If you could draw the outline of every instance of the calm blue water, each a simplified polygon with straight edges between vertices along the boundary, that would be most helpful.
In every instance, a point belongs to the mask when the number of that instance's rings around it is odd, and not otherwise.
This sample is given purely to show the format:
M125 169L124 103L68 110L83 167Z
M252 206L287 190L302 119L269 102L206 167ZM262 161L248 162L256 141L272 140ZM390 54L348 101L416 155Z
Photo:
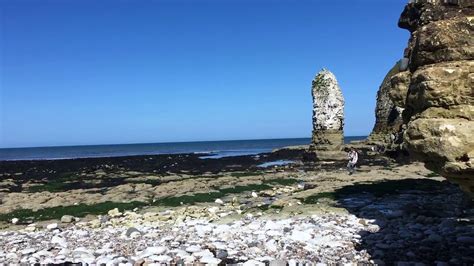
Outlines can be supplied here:
M292 139L275 139L253 140L217 141L195 142L160 143L138 144L100 145L76 146L43 147L27 148L12 148L0 149L0 160L20 160L43 159L57 159L119 156L142 155L171 154L182 153L203 153L203 156L208 154L217 157L248 155L269 152L277 148L281 148L286 146L310 144L310 138L294 138ZM351 141L365 139L364 135L357 137L345 137L346 144Z

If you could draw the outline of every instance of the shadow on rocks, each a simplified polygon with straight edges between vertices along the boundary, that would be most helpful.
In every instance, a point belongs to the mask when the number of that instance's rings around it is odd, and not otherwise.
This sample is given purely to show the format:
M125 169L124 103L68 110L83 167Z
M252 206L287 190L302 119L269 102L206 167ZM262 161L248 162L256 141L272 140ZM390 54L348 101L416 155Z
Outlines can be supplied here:
M426 179L406 179L404 180L393 180L367 184L357 184L340 188L335 194L338 203L359 218L374 219L372 230L360 232L361 242L357 249L366 249L377 264L415 265L474 265L474 210L471 199L467 200L458 187L449 183ZM366 223L362 219L360 223Z

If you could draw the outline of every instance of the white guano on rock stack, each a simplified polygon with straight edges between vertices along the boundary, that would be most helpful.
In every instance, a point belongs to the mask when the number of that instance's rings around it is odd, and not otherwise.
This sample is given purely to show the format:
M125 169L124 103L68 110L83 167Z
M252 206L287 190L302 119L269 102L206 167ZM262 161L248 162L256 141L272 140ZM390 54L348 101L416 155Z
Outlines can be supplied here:
M323 68L316 76L312 82L313 114L313 118L312 147L318 151L335 151L340 150L343 143L344 109L344 99L336 78L333 73Z

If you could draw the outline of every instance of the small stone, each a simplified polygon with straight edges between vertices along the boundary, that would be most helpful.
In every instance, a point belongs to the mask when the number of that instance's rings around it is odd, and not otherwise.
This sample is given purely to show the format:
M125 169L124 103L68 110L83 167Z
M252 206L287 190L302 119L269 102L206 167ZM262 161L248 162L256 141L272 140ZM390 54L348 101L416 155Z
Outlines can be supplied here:
M224 213L220 213L218 216L222 218L227 216L231 214L231 212L226 212Z
M51 242L53 244L57 244L62 247L64 248L68 246L67 242L63 237L57 236L56 235L52 237Z
M64 223L70 223L74 221L75 221L74 217L70 215L63 215L61 218L61 222Z
M192 253L198 252L202 250L200 246L196 245L192 245L188 247L184 250L187 252Z
M142 232L135 228L135 227L131 227L128 229L127 230L125 234L127 237L131 237L134 238L138 236L142 235Z
M186 265L187 264L194 264L194 262L196 259L194 256L190 255L191 256L187 256L183 258L183 259Z
M456 238L456 241L460 243L469 244L474 244L474 237L466 236L460 236Z
M53 223L48 225L47 226L46 228L51 231L58 228L58 224L57 223Z
M221 199L217 199L216 198L215 203L222 205L224 205L224 203Z
M55 263L54 259L50 258L45 258L42 262L41 260L41 264L43 265L47 265L58 264L56 263Z
M108 215L111 217L119 217L123 215L123 213L122 213L117 209L119 208L115 208L113 209L108 211Z
M389 249L390 247L389 245L382 243L377 243L375 246L381 249Z
M75 230L73 234L79 237L87 237L89 236L89 232L85 230Z
M376 265L385 265L385 262L383 260L379 259L373 259L373 264ZM399 266L398 263L397 266Z
M221 261L221 259L216 258L209 256L203 256L205 257L201 257L200 260L201 263L212 265L216 265L220 263Z
M272 260L274 261L270 261L269 266L286 266L287 264L288 263L284 260Z
M136 261L135 260L134 266L140 266L144 264L145 264L145 260L144 259L140 259Z
M373 257L378 258L383 258L384 256L384 252L381 250L375 250L373 253Z
M227 250L219 249L216 252L216 258L220 259L224 259L228 257L228 253Z
M139 232L133 232L130 234L130 238L134 238L133 239L137 238L141 236L141 233Z
M309 240L312 239L311 233L310 235L309 233L302 231L295 230L292 232L291 239L298 241L304 242Z
M31 254L37 251L36 250L35 248L25 248L27 249L23 249L21 252L22 255L26 255Z
M18 218L15 218L11 219L11 221L12 224L16 224L20 221L19 220Z
M213 207L208 208L208 212L213 214L217 212L219 209L220 208L215 206Z
M101 225L100 219L95 219L91 221L90 220L89 224L91 228L99 228Z
M278 250L278 246L276 245L276 241L273 239L270 240L265 243L265 247L268 251L272 252L276 252Z
M6 259L12 260L16 260L18 259L18 255L15 253L11 252L11 253L6 254Z
M98 259L97 258L96 264L99 265L112 265L113 263L114 262L110 259L106 257L102 257Z
M156 256L155 260L162 263L168 263L173 260L170 256L166 255L158 255L160 256Z
M89 256L93 253L85 247L81 246L82 247L79 247L75 249L74 248L73 254L81 256L84 255Z
M259 196L258 195L256 192L252 192L251 195L251 196L255 198Z
M39 251L32 255L38 258L41 257L53 257L53 253L50 252L46 250L43 250Z
M71 252L70 250L66 248L62 248L58 253L58 256L56 257L62 256L63 258L64 260L67 254L68 256Z
M36 229L36 227L34 226L26 226L24 230L28 232L34 232Z
M196 252L193 253L193 256L200 257L214 257L214 255L209 249L206 249Z
M265 263L255 260L249 260L245 262L241 265L244 266L264 266L265 264Z
M165 247L158 246L154 247L148 247L138 255L142 258L148 257L154 255L159 255L164 254L167 250L167 248Z
M403 216L404 212L401 210L396 210L394 211L393 211L386 213L386 216L389 218L398 218Z
M434 242L441 242L443 239L440 235L433 233L429 235L428 240Z
M107 223L109 221L109 217L107 216L99 216L97 222L98 220L99 225L102 224Z
M397 261L395 265L400 266L410 266L411 264L410 262L402 261Z

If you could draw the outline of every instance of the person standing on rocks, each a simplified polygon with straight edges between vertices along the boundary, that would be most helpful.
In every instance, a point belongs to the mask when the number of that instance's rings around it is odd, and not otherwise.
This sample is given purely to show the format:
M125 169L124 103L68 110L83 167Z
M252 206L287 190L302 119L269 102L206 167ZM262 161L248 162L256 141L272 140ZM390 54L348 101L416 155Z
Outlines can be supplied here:
M355 166L357 163L358 159L358 155L357 151L353 148L351 148L348 154L348 157L349 161L347 165L347 168L350 176L351 175L353 174L355 170Z

